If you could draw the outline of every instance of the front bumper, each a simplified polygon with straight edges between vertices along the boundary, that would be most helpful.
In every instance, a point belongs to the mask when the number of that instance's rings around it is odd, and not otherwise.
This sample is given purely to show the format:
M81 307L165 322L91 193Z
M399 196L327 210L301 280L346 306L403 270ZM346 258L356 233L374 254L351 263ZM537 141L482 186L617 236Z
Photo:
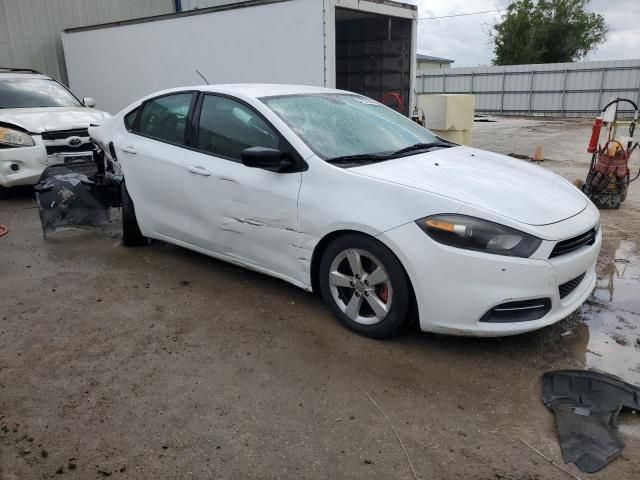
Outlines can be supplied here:
M411 223L381 234L378 238L392 248L403 264L412 282L416 297L420 319L420 327L424 331L457 335L480 336L504 336L533 331L560 321L578 308L592 292L596 282L595 268L602 240L602 232L598 233L594 244L583 247L571 253L550 259L538 258L519 258L495 255L449 247L433 241L415 224ZM547 314L536 320L502 323L482 322L482 316L495 307L506 303L549 298L552 305ZM584 278L572 292L564 297L560 297L559 286L583 274ZM583 227L585 231L593 227L593 215L585 214ZM555 242L546 240L536 254L541 252L545 256ZM575 218L568 224L573 226L578 222ZM567 237L581 232L573 230Z
M72 154L61 154L47 155L47 150L40 135L32 135L35 145L31 147L0 148L0 186L5 187L10 187L26 185L33 185L37 184L45 168L52 165L64 164L67 159L85 156L90 160L92 155L91 148L82 148Z

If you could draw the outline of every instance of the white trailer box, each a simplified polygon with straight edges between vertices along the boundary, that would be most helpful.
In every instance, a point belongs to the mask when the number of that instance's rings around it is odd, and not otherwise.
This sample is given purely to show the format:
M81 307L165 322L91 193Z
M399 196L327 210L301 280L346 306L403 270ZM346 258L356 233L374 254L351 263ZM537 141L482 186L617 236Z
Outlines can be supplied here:
M389 0L251 0L209 8L66 30L62 35L65 58L71 89L80 96L93 96L101 109L116 112L142 96L162 89L204 83L195 70L200 71L210 83L291 83L345 89L363 94L392 106L401 104L398 109L407 115L414 104L417 9L415 5Z

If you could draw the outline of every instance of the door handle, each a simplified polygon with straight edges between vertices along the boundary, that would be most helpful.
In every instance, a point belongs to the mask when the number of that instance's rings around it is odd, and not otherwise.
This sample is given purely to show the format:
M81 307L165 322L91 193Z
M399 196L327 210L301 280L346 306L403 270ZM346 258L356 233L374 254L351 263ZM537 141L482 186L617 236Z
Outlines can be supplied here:
M130 146L124 146L119 149L123 152L124 152L132 154L136 154L137 152L137 151L134 147Z
M212 174L207 169L201 166L187 166L187 170L192 173L204 176L209 176Z

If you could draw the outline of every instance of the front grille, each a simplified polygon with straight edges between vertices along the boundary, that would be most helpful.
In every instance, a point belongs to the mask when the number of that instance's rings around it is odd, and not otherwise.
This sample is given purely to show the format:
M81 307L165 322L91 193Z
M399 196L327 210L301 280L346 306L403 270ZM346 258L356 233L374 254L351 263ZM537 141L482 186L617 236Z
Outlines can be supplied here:
M595 227L590 230L580 235L557 243L551 253L549 258L567 254L587 245L593 245L595 241L599 229Z
M65 154L78 154L82 152L93 151L95 147L91 142L87 128L83 129L74 129L55 131L43 132L42 137L45 148L48 155Z
M85 137L89 137L88 128L82 129L75 129L56 131L43 132L41 135L43 140L50 140L65 139L72 136Z
M52 155L60 153L68 153L70 154L75 153L80 154L83 152L93 151L95 148L94 144L89 143L85 143L76 148L66 145L54 145L46 146L46 151L48 155Z
M580 284L583 280L586 274L586 272L579 276L559 286L559 290L560 298L563 299L572 293Z

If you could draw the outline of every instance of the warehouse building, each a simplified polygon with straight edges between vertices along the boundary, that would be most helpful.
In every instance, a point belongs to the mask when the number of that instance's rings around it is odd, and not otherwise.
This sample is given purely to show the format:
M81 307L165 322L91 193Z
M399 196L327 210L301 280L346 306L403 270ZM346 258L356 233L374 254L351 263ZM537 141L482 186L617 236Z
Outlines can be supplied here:
M417 70L419 71L431 69L437 69L450 68L455 60L444 58L438 57L422 54L417 54L416 58L417 60Z

